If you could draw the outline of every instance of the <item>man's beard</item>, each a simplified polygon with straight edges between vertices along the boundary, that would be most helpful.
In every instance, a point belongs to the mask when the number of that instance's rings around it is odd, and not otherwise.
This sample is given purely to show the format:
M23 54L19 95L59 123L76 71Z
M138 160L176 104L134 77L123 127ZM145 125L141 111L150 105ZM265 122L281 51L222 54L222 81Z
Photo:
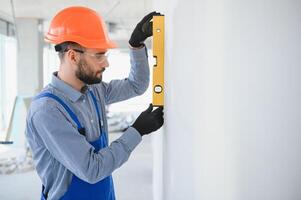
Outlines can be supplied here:
M83 82L89 85L96 84L100 83L102 80L102 74L99 79L96 75L93 75L93 72L89 69L88 68L87 62L85 60L81 59L78 64L78 68L76 72L75 73L76 77L82 81Z

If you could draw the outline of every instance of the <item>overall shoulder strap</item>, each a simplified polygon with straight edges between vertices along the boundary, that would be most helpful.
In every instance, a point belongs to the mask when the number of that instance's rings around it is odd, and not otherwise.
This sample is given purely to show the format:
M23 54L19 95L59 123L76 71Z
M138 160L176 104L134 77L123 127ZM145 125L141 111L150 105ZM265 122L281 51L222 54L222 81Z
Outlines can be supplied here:
M103 125L104 127L104 122L101 116L98 104L97 105L97 100L92 90L89 90L90 96L92 97L93 101L97 114L100 125L100 128L101 132L104 132Z
M58 102L61 106L62 105L67 112L71 118L76 124L79 132L84 135L85 130L82 126L80 122L75 114L65 102L59 97L49 92L43 92L34 98L34 100L41 99L39 98L44 98L46 97L51 98Z
M89 90L89 92L93 100L94 105L96 109L97 115L99 120L101 120L99 108L97 104L97 101L95 96L91 90Z

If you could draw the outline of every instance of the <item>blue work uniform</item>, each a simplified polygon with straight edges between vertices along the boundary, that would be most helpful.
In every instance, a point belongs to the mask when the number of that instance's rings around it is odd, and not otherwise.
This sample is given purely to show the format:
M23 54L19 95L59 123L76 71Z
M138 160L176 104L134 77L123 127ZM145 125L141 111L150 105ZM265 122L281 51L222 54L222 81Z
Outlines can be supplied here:
M114 80L108 83L103 83L92 85L87 85L83 91L79 92L58 78L54 72L51 83L42 90L31 104L27 117L26 136L33 154L34 161L37 172L41 179L43 186L43 193L42 198L47 198L47 200L59 200L76 199L80 200L85 199L113 200L115 197L114 192L113 181L111 175L114 170L126 162L134 148L141 142L141 136L135 129L131 127L126 130L120 138L108 145L108 130L107 121L105 113L105 105L128 99L135 96L143 94L146 90L149 84L149 67L147 57L146 48L135 50L130 50L131 64L131 69L128 78L120 80ZM79 133L81 128L84 128L84 134ZM44 94L48 95L41 97Z

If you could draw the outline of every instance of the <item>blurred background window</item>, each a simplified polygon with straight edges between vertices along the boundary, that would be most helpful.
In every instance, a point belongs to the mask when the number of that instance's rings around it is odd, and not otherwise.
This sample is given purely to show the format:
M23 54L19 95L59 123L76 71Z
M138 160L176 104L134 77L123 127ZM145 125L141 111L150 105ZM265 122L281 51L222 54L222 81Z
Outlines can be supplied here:
M17 44L15 36L15 30L14 25L4 20L0 20L0 98L0 128L1 132L0 133L0 137L3 137L4 131L7 128L12 109L17 92L17 70L16 72L17 64Z

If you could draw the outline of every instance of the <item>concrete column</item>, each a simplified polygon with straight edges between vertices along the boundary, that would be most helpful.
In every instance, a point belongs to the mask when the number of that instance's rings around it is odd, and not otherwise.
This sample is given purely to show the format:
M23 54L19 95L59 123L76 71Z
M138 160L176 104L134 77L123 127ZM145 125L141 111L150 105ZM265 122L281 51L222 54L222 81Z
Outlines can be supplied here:
M17 91L18 95L33 95L42 89L43 83L43 42L41 32L41 24L39 19L25 18L17 18L16 21L17 32L18 48L17 77L18 82L17 85Z
M293 0L282 1L262 0L154 0L154 8L166 15L166 44L165 87L165 120L164 135L155 138L154 194L155 200L182 200L186 199L201 200L268 200L299 199L301 195L301 176L300 172L301 164L300 148L301 134L301 79L300 40L301 30L301 2Z

